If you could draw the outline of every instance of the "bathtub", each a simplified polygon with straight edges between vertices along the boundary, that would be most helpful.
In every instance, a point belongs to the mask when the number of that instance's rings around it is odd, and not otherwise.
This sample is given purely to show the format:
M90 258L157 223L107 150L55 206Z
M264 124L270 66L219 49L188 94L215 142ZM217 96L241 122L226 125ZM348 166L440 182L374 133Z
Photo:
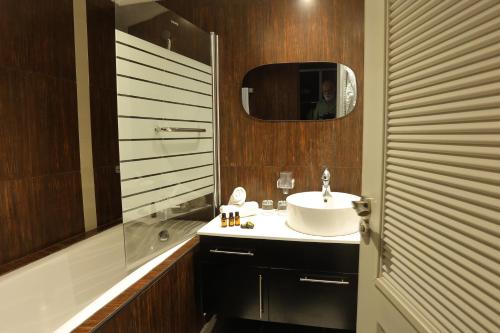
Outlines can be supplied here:
M124 242L124 229L127 234L127 229L120 225L107 230L12 272L0 276L0 332L16 333L27 332L70 332L99 309L141 278L173 253L195 235L197 229L206 223L198 222L194 223L175 223L155 225L135 225L135 232L127 236L127 252L134 260L127 264ZM167 240L158 238L158 232L166 229L169 236Z

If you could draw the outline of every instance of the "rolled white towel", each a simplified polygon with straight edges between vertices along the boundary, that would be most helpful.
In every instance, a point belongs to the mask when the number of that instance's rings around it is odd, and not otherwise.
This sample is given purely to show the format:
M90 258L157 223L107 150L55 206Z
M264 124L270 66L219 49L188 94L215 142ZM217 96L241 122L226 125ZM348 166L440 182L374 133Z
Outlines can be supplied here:
M253 201L249 202L245 202L242 206L234 205L223 205L219 208L221 213L225 213L227 216L231 212L235 213L237 210L239 213L240 217L245 217L255 215L257 214L259 210L259 206L257 202Z
M235 205L240 206L244 204L246 199L246 192L244 188L242 187L238 187L234 189L232 194L231 195L229 200L228 205Z

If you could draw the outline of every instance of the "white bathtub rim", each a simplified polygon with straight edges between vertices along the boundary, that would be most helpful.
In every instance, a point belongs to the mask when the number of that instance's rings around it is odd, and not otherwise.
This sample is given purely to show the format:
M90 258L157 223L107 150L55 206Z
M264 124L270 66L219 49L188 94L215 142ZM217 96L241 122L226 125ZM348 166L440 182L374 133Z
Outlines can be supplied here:
M193 236L165 252L147 262L128 275L104 293L75 315L56 330L55 333L64 333L71 332L112 300L122 293L131 286L142 278L157 266L169 257L194 237Z
M69 252L75 251L78 247L82 247L87 246L87 243L91 240L96 240L97 238L108 237L107 232L110 232L114 229L118 228L123 229L123 225L119 224L89 237L76 242L62 249L31 262L16 269L7 273L0 275L0 284L5 280L9 280L14 278L18 275L26 274L29 270L37 269L42 266L47 264L56 258Z

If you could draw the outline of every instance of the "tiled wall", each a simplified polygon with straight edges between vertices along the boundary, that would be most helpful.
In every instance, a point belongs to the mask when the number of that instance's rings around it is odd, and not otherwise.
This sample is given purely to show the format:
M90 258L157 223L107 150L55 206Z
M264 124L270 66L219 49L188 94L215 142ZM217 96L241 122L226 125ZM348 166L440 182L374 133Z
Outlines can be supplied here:
M0 124L0 265L70 236L84 231L83 217L79 153L77 101L76 94L73 19L72 0L31 1L27 0L2 0L0 4Z
M322 0L310 1L274 0L270 1L226 0L165 0L166 6L207 31L214 31L219 34L220 72L220 115L222 200L227 201L234 187L243 185L247 190L247 198L251 200L281 199L282 195L275 185L280 171L293 171L296 182L294 192L320 190L322 165L328 165L332 174L332 190L360 194L361 186L362 131L363 119L363 86L364 0ZM341 119L322 121L263 121L246 115L241 103L241 83L246 73L253 68L270 63L312 62L321 61L343 63L355 71L358 85L358 100L354 111Z
M116 87L115 42L115 11L113 2L105 0L87 0L87 22L89 63L90 95L92 126L92 143L97 219L98 226L120 223L122 214L120 183L120 174L116 172L119 165Z
M72 0L1 0L0 5L0 245L0 266L70 237L84 232L84 222L82 189L75 62L75 44ZM119 175L115 171L118 160L114 39L114 8L112 3L106 0L87 0L92 139L98 225L121 223L121 208Z

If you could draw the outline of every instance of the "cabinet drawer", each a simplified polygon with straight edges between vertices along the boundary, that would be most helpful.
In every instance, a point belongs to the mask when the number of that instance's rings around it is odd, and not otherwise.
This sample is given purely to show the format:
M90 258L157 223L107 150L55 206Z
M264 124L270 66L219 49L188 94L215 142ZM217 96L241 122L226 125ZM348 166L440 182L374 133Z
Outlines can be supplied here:
M260 266L267 266L277 268L298 269L302 270L317 271L354 273L358 273L359 251L359 244L341 244L319 243L284 241L264 240L241 238L218 237L210 236L202 236L200 241L202 252L202 260L206 262L231 263L248 264Z
M294 270L270 269L269 300L269 321L278 322L329 328L355 330L357 295L357 274L334 273L330 274L318 274L313 272Z
M276 268L287 268L314 271L324 271L354 273L358 273L359 253L359 244L338 244L282 241L269 243L269 254L270 266Z
M201 254L201 258L203 262L208 263L247 265L262 266L266 265L265 244L263 241L257 240L237 238L217 237L202 237L200 238Z

